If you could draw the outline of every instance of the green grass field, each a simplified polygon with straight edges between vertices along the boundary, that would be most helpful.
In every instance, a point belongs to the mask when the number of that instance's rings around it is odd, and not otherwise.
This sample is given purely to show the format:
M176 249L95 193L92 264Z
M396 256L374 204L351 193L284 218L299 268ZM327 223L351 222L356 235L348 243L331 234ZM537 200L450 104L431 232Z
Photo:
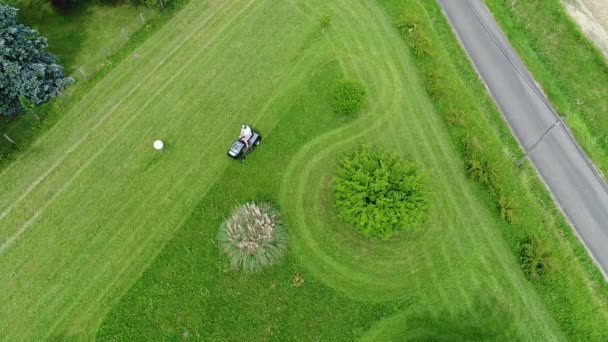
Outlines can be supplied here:
M442 337L450 341L478 336L500 340L564 340L562 332L520 269L500 230L506 229L475 184L466 178L462 161L443 122L421 84L405 44L382 7L372 1L305 1L235 0L191 3L136 50L140 58L123 60L83 97L74 100L61 120L0 174L0 303L0 335L10 340L165 340L196 338L204 340L387 339ZM428 186L433 194L433 210L427 226L385 242L364 238L334 217L330 178L340 155L363 143L383 145L424 165L429 174ZM214 243L219 224L237 204L254 199L265 199L278 204L290 229L291 245L285 262L261 275L247 276L228 271ZM332 113L327 98L333 80L342 76L363 81L369 91L367 108L356 118L339 117ZM250 123L265 135L262 145L243 166L224 155L242 122ZM168 145L163 153L153 152L152 140L162 138ZM333 17L330 27L323 31L318 19L325 14ZM297 272L306 279L301 287L293 287L292 278Z

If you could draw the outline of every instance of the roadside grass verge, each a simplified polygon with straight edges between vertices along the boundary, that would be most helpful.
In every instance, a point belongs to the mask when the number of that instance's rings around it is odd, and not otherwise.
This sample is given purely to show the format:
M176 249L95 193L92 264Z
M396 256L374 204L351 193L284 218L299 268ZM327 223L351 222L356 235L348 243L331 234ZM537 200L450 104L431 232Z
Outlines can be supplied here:
M604 175L608 175L608 97L605 92L608 87L608 62L600 51L582 32L579 27L568 14L561 0L520 0L516 1L504 0L485 0L492 13L529 70L540 84L558 112L566 114L568 125L587 154Z
M414 60L420 71L425 87L434 100L437 109L443 116L454 142L458 146L470 178L476 181L487 195L486 201L507 224L502 232L515 256L520 253L522 242L531 237L541 238L550 246L557 261L559 270L541 280L531 282L542 298L548 310L569 338L576 340L604 340L608 338L606 323L608 316L608 286L554 204L534 171L529 166L518 172L514 166L517 157L521 152L508 127L477 76L468 59L458 44L436 2L399 1L381 0L392 15L404 38L413 52Z

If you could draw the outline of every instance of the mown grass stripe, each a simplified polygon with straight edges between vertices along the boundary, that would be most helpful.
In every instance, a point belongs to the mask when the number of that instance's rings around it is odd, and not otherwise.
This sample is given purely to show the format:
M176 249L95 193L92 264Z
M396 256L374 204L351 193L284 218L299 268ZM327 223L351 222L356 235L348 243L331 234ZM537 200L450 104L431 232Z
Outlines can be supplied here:
M116 92L117 90L117 85L130 75L132 70L142 72L142 76L147 75L139 68L134 68L132 63L125 60L121 62L122 69L119 77L108 77L100 81L92 91L89 95L84 97L78 109L73 109L69 111L68 115L73 115L82 118L83 109L90 108L92 103L87 102L87 100L96 101L100 101L106 105L103 109L105 113L114 103L106 100L106 96L108 96L108 90ZM30 147L28 151L20 155L18 159L26 157L36 153L37 148L42 147L50 147L44 144L45 139L40 139ZM56 125L46 132L46 135L50 135L53 130L65 130L66 126L74 122L73 120L63 120L60 125ZM14 162L2 171L2 176L16 166L21 164ZM159 47L164 46L163 41L159 39L160 40L150 40L157 42ZM133 88L125 86L119 89L126 91L124 93ZM91 119L95 119L98 117L93 115L88 115ZM109 80L115 83L109 84L105 84ZM80 138L80 132L78 132L77 138ZM88 127L93 126L93 121ZM76 122L80 122L78 119Z

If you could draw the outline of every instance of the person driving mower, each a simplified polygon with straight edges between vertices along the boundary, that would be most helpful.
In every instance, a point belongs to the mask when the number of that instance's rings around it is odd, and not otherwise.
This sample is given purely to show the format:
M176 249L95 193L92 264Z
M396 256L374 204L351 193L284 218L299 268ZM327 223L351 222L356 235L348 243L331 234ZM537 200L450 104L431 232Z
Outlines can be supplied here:
M251 137L253 133L252 134L252 130L249 126L245 125L242 125L241 128L241 134L240 132L239 140L245 144L248 149L249 147L249 140Z
M262 138L258 131L246 125L242 125L240 134L232 144L228 151L228 155L232 158L241 160L242 163L245 159L245 156L253 151L255 147L259 145L262 139Z

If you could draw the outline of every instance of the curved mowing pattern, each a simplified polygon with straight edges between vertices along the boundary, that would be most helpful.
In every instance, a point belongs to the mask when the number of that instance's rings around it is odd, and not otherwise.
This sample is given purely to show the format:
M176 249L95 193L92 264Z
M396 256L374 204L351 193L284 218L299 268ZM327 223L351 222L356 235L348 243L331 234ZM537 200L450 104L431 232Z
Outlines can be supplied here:
M413 296L418 298L423 311L444 308L455 311L464 303L472 309L475 291L484 291L502 298L508 297L517 300L509 304L517 316L526 318L517 321L514 331L525 336L553 339L562 338L553 321L544 311L533 291L521 276L515 258L506 250L493 215L476 199L448 137L426 96L420 93L421 86L412 71L406 49L382 12L371 2L336 2L311 7L312 17L328 14L333 18L332 40L337 50L342 52L338 59L351 77L361 79L370 91L365 116L349 126L327 134L304 146L291 163L283 183L282 205L288 209L287 215L294 247L302 263L328 284L350 296L366 300L385 301ZM331 177L338 157L363 142L382 144L424 164L431 172L430 186L435 195L433 215L428 226L413 234L407 234L388 242L368 241L335 218L331 192Z

